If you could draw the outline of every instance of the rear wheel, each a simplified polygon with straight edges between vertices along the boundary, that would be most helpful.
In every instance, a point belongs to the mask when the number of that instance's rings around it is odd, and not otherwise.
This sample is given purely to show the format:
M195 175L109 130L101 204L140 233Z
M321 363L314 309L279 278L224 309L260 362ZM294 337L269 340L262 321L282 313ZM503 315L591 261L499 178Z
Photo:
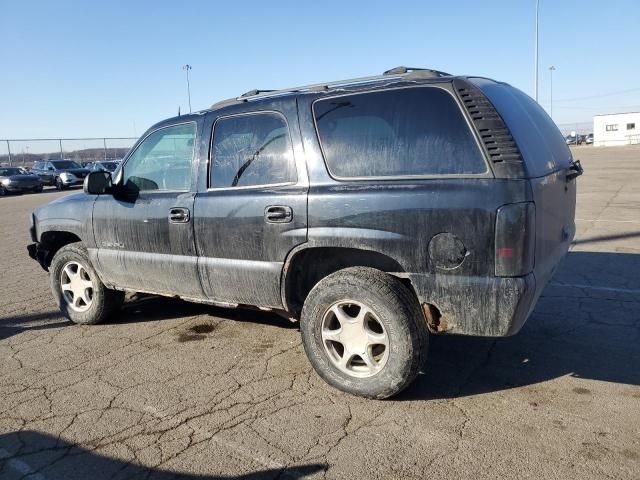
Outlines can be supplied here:
M43 190L43 186L41 185L37 187L33 190L34 192L35 193L41 193Z
M98 324L107 318L109 314L118 309L124 301L124 293L106 288L91 265L85 247L80 243L74 243L62 247L54 256L49 268L52 293L57 301L61 312L76 324Z
M326 277L317 284L308 295L302 311L301 328L305 350L313 367L322 378L336 388L355 395L380 399L395 395L408 386L418 373L426 358L428 335L416 297L397 278L375 269L363 267L354 267L342 270Z

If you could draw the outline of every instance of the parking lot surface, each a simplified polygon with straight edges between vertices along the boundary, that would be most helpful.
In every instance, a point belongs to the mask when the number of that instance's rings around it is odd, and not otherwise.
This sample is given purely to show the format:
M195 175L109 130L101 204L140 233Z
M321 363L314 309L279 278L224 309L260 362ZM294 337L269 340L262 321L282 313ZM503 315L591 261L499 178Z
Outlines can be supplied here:
M427 369L407 391L391 401L364 400L334 391L315 375L305 358L297 326L272 314L245 310L226 310L161 298L131 298L123 312L104 325L75 326L60 315L49 291L48 276L27 254L29 212L38 205L70 193L47 190L41 194L0 198L0 479L234 478L397 478L640 479L640 147L574 148L575 157L581 159L586 173L578 179L577 233L575 243L520 334L507 339L432 337Z

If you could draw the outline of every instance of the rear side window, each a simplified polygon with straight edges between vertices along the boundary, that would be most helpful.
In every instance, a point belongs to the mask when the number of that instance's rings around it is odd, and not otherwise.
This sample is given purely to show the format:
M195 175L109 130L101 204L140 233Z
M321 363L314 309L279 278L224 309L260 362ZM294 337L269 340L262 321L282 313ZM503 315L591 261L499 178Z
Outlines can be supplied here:
M262 112L229 117L224 117L216 121L214 126L212 152L210 188L240 187L292 183L296 182L296 173L291 142L286 122L282 116L274 112Z
M327 166L333 176L346 178L361 177L391 177L404 176L481 174L487 171L486 163L474 137L454 98L444 89L433 87L399 89L350 95L319 100L313 106L318 134Z

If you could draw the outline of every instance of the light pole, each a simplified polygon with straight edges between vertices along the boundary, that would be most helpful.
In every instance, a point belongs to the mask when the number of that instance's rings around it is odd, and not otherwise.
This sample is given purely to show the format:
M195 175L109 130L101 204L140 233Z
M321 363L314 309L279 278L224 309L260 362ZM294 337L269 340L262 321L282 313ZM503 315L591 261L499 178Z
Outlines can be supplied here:
M556 69L557 68L553 65L552 64L549 68L550 74L550 115L553 120L553 73Z
M188 92L188 99L190 114L192 110L191 107L190 89L189 72L192 68L189 64L185 64L182 68L184 69L182 70L186 70L187 88Z
M535 77L534 81L535 101L538 102L538 83L539 53L539 0L536 0L535 30Z

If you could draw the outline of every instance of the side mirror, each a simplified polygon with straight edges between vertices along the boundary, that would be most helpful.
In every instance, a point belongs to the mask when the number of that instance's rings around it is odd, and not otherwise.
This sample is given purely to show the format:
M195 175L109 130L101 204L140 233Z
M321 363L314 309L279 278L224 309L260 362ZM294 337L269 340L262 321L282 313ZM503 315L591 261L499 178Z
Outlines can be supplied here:
M112 180L110 172L100 171L95 172L90 172L86 177L83 184L83 189L85 193L98 195L110 192L112 185Z

